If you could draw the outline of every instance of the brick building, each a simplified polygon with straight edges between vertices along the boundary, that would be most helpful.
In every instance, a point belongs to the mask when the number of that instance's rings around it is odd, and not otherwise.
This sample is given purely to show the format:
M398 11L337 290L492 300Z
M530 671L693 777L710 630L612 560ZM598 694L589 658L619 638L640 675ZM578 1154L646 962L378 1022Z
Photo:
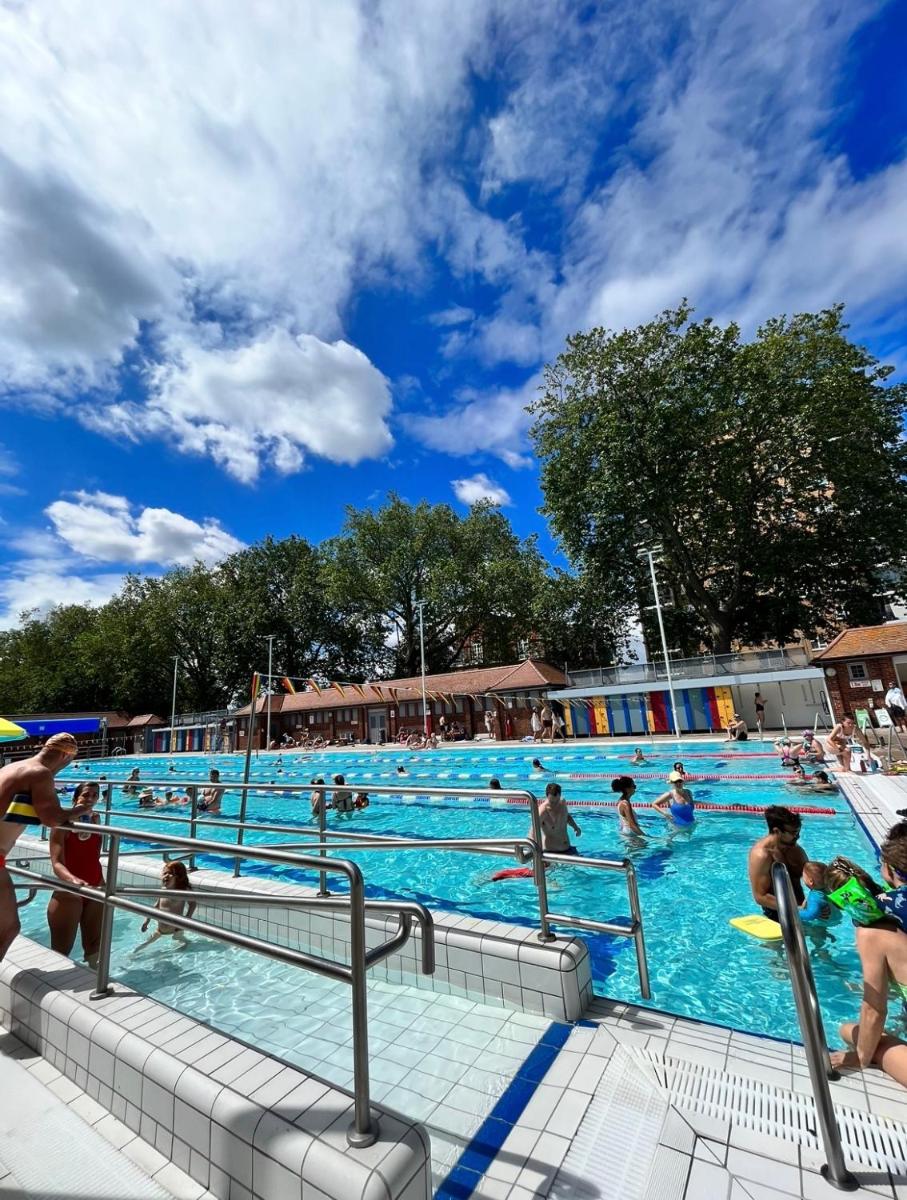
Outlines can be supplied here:
M357 685L344 684L342 694L333 686L320 690L270 696L271 739L279 741L285 733L297 740L303 732L329 740L380 743L396 740L399 733L421 731L423 724L422 679L418 676ZM485 712L492 713L495 733L500 740L517 739L529 734L532 706L538 707L550 688L562 688L567 680L562 670L538 660L528 659L521 663L489 668L475 668L425 676L431 729L438 731L440 715L462 727L467 737L485 732ZM247 705L230 715L236 731L235 749L245 749L251 706ZM256 703L255 745L263 748L268 697L260 697Z
M835 716L858 709L884 708L885 693L894 683L907 688L907 621L898 621L879 626L849 628L840 633L827 647L814 655L814 664L822 668Z

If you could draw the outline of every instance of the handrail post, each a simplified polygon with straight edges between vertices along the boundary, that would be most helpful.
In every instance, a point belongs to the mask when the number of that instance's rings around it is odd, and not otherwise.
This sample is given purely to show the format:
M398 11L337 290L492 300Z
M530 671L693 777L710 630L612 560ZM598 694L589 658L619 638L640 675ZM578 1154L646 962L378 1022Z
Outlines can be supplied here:
M110 994L111 990L109 981L111 949L115 909L109 901L116 891L119 851L119 835L111 835L105 880L105 900L103 912L97 964L97 975L95 989L89 994L89 999L94 1000L100 999Z
M196 785L188 785L187 792L190 803L190 836L193 841L197 840L198 809L198 789ZM193 850L189 858L189 870L193 872L197 869L196 864L195 852Z
M836 1118L828 1080L838 1076L832 1070L813 976L789 874L783 863L775 863L772 867L773 890L778 908L778 916L784 942L797 1012L819 1124L828 1161L821 1169L821 1174L832 1186L845 1191L857 1190L859 1184L844 1162L840 1133Z
M626 878L628 897L630 905L641 997L646 1000L651 999L651 992L643 927L636 872L632 862L628 859L624 859L624 867Z
M546 865L544 861L544 844L537 797L532 791L527 791L531 817L532 839L535 844L533 851L533 863L534 881L537 889L539 906L540 929L536 939L544 943L556 940L549 927L548 918L549 907L547 894Z
M239 816L239 827L237 830L237 847L241 847L243 843L244 826L246 819L248 791L249 790L248 781L243 786ZM234 868L233 872L234 878L239 878L241 870L241 859L238 854L234 860Z
M104 824L109 826L110 822L112 803L113 783L107 783L105 786L105 811ZM109 854L111 841L110 837L105 835L102 841L102 853Z
M364 889L361 872L357 868L350 873L349 899L350 905L350 960L352 997L354 1120L347 1132L348 1143L353 1147L362 1148L372 1145L378 1138L378 1121L373 1118L370 1107L366 947L365 924Z
M322 787L319 793L318 820L319 840L322 844L326 842L326 788ZM319 889L317 895L323 897L330 895L327 883L327 871L322 869L319 873ZM323 855L327 856L327 851L322 851Z

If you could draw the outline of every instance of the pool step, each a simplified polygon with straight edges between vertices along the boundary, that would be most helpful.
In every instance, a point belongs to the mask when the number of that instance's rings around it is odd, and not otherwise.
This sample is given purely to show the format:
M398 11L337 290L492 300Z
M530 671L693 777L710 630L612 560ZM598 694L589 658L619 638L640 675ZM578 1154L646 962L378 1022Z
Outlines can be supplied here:
M657 1200L662 1191L652 1169L669 1106L664 1090L625 1047L617 1046L614 1051L548 1194L550 1200L603 1200L608 1197L618 1197L622 1200Z
M635 1047L627 1051L675 1108L800 1147L824 1161L824 1153L812 1095L793 1091L767 1082ZM907 1175L907 1124L835 1102L835 1111L841 1135L845 1161L852 1170L890 1172L894 1175Z

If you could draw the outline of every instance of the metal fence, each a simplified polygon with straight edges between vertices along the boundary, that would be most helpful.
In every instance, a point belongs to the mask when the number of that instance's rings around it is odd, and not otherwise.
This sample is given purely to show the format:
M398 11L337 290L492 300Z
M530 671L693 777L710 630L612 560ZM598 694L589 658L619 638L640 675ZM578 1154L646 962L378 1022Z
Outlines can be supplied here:
M723 677L731 679L742 674L770 671L802 669L810 665L810 657L807 651L801 648L756 650L722 655L708 655L691 658L670 659L672 679L689 679ZM568 669L569 687L612 686L666 681L667 675L663 662L582 669Z

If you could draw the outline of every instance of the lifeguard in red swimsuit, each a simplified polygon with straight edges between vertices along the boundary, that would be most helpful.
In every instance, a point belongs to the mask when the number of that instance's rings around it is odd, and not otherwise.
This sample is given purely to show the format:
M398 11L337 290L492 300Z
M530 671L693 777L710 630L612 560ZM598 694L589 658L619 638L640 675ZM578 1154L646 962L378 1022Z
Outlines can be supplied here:
M92 829L98 825L99 817L93 810L99 798L99 785L85 780L76 789L73 802L87 811L68 829L56 828L50 837L50 858L54 874L65 883L96 888L104 885L100 860L102 835ZM95 966L100 943L103 905L95 900L65 892L54 892L48 906L47 913L52 949L68 956L74 945L77 931L81 932L83 956L90 966Z

